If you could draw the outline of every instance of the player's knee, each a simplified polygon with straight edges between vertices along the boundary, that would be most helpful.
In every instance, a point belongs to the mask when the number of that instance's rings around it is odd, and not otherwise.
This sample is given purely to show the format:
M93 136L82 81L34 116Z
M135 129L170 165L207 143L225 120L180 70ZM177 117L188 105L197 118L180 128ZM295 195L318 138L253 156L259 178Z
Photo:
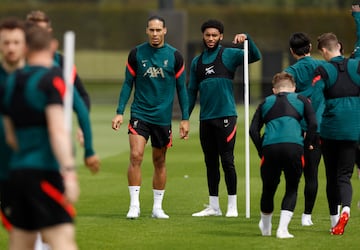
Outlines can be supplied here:
M143 159L143 153L136 151L132 151L134 152L131 152L130 159L130 163L131 161L132 165L140 165Z

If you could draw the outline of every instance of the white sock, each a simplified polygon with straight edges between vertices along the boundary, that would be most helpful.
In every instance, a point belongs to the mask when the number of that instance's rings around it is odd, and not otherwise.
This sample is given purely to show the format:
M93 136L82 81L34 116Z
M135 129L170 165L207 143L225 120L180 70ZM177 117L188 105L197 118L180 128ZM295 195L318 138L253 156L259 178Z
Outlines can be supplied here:
M210 207L211 207L216 210L219 210L220 209L219 202L219 197L217 196L209 196L209 203Z
M293 212L286 210L281 210L280 216L279 227L278 225L278 230L284 231L288 231L288 226L290 222L293 215Z
M133 206L140 207L139 195L140 193L140 186L128 186L130 197L130 206Z
M330 215L331 227L331 228L335 226L336 226L337 223L339 219L339 215Z
M272 213L270 214L265 214L261 212L261 220L264 228L268 229L270 227L272 219Z
M41 250L43 249L43 245L42 238L40 233L37 233L37 237L36 238L34 250Z
M159 190L153 189L153 198L154 196L153 210L158 209L162 209L162 203L164 195L165 190Z
M233 208L237 209L237 195L228 195L228 208L232 207Z
M349 214L350 216L350 207L348 206L344 206L342 210L342 212L345 212Z

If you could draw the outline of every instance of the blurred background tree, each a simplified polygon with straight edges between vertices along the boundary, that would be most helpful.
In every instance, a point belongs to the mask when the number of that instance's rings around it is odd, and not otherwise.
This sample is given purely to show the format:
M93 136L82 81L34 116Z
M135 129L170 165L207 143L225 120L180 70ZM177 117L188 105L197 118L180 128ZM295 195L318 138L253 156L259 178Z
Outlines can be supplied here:
M341 8L345 8L351 4L352 0L175 0L175 5L202 5L206 4L225 5L232 4L239 5L237 4L252 5L270 7L286 7L290 8L295 7L316 7L327 8L332 7ZM143 5L145 0L75 0L77 1L69 0L16 0L16 3L38 4L45 3L85 3L108 4L115 4L138 5ZM0 3L14 3L14 0L0 0Z

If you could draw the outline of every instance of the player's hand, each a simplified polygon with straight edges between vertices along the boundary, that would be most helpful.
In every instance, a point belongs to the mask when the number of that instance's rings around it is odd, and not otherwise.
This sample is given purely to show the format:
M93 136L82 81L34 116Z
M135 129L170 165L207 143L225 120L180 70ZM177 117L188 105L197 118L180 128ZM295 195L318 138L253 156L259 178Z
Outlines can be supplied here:
M179 131L180 135L180 138L186 140L189 138L189 121L187 120L182 120L180 123Z
M65 191L65 196L68 201L68 202L73 203L77 202L78 199L80 194L80 190L77 178L77 175L75 171L67 171L62 174L63 175L63 179Z
M123 115L117 114L112 120L112 127L114 130L118 130L122 124L123 122Z
M91 155L93 156L86 157L85 160L85 164L88 169L94 174L96 174L100 169L101 163L99 157L96 155Z
M242 43L247 39L247 35L242 33L243 34L236 34L233 40L233 44L237 44Z

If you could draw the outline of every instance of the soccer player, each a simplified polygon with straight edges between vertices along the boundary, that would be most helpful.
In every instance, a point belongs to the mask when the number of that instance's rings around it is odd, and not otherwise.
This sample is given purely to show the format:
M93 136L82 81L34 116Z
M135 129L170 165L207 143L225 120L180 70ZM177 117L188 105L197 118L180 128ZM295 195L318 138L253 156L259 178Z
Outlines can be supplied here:
M92 141L92 132L91 125L89 117L90 105L90 98L87 92L84 87L82 82L79 76L76 71L76 67L74 65L74 79L73 79L75 88L74 89L74 102L73 104L74 110L77 116L80 127L77 131L77 138L80 143L85 149L84 154L84 160L85 164L91 172L96 173L100 170L100 159L96 154L93 148ZM26 17L26 21L28 25L36 25L43 28L52 34L53 30L49 17L43 11L38 10L29 12ZM63 55L56 51L54 51L53 60L54 66L63 67ZM40 235L38 241L37 239L37 244L41 245ZM56 39L52 42L55 43L57 48L58 43Z
M27 58L27 65L8 77L6 84L3 89L1 98L5 116L4 121L7 142L11 146L13 153L10 163L9 208L6 212L13 226L10 236L10 249L27 249L35 244L38 230L52 249L77 249L73 221L75 211L72 204L78 199L79 190L70 134L65 127L63 101L65 86L60 68L53 66L53 55L52 38L49 32L42 28L35 26L26 29Z
M96 173L100 170L100 160L98 156L95 152L93 148L91 123L89 118L90 104L90 99L88 94L84 87L82 82L76 71L75 65L74 67L74 95L74 99L73 107L78 119L79 124L81 129L77 129L77 137L80 143L84 148L84 160L85 164L91 172ZM26 21L28 25L36 25L45 29L51 34L53 30L51 24L49 17L42 11L37 10L35 11L31 11L26 17ZM59 66L61 69L63 66L63 56L59 52L55 50L54 52L53 59L54 66ZM54 39L55 47L57 47L57 40Z
M299 182L304 164L304 147L313 149L312 143L314 140L317 128L317 124L316 117L309 99L294 92L296 87L292 75L283 72L275 75L272 80L273 86L273 94L266 98L258 107L253 117L250 127L250 135L261 159L261 178L263 183L261 199L261 218L259 223L259 227L263 236L270 236L272 228L272 218L274 207L274 196L280 181L280 177L283 170L285 176L286 188L284 196L282 200L281 207L280 219L276 235L279 238L291 238L295 237L287 229L293 215L297 199L297 191ZM302 135L302 128L300 123L304 118L308 126L305 138ZM261 132L264 125L266 126L261 136Z
M149 41L139 45L130 51L126 68L126 74L124 83L120 93L116 115L112 120L112 128L117 131L123 122L123 117L124 111L132 90L134 87L134 97L131 109L131 115L128 129L130 148L130 163L128 169L128 185L130 196L130 207L126 217L132 219L140 217L140 203L139 198L141 182L141 166L143 158L145 146L150 136L151 137L152 155L154 167L153 184L153 192L154 200L152 214L152 218L165 219L169 218L162 208L162 203L165 190L166 178L166 163L165 159L167 150L172 144L172 131L171 126L172 112L175 90L176 89L180 105L182 116L180 123L180 137L187 140L189 129L188 100L185 82L185 75L183 58L179 51L165 42L165 36L167 31L164 18L157 16L151 16L147 22L146 32Z
M237 176L234 161L234 149L236 138L237 114L233 91L233 81L236 68L244 63L244 50L240 48L226 48L219 44L223 41L224 26L219 20L208 20L202 24L201 29L203 41L205 48L201 55L194 58L191 65L190 80L188 87L189 103L189 113L191 113L195 105L198 93L200 97L200 140L205 160L209 197L209 205L203 210L191 215L196 217L209 216L221 216L222 214L219 203L219 193L220 171L219 156L224 173L228 196L228 203L226 217L238 217L237 202ZM260 60L260 52L251 38L248 34L236 34L233 40L233 44L242 44L247 38L249 42L249 62L251 63Z
M22 21L16 18L6 18L1 21L0 26L0 52L2 60L0 66L0 86L4 86L8 75L17 69L22 68L25 64L25 38L24 25ZM9 163L11 155L11 149L7 144L5 138L5 133L2 119L2 115L0 115L0 208L0 212L3 224L9 232L12 226L5 215L5 211L8 204L7 194L6 191L8 188Z
M45 12L39 10L35 10L28 13L26 17L26 21L37 25L46 29L52 33L53 31L52 25L50 19ZM90 112L90 97L85 88L77 72L74 64L74 80L73 78L75 88L79 93L87 108ZM77 139L81 145L85 147L85 149L90 147L91 141L92 141L91 136L88 131L84 131L83 126L77 130ZM63 56L60 52L56 51L54 53L54 63L62 68L63 66ZM55 40L57 45L57 40ZM93 161L95 160L93 156Z
M296 88L295 92L300 94L310 99L313 91L312 81L314 74L316 68L325 62L324 60L320 60L314 59L311 55L312 46L311 41L307 34L301 32L297 32L292 34L289 40L290 51L296 62L292 65L284 69L284 71L292 75L296 84ZM318 167L321 158L320 139L319 133L320 126L318 126L316 141L312 150L306 147L304 149L305 164L303 170L305 181L304 194L305 200L304 213L303 211L301 222L303 226L309 226L313 225L311 215L314 207L318 189ZM322 115L324 108L324 102L321 102L317 107L313 107L315 111L318 124L320 124ZM305 134L307 126L303 120L302 124L303 130L303 134Z
M355 162L357 146L360 136L360 100L359 96L360 92L360 75L358 71L360 64L359 60L351 58L346 60L341 52L341 46L336 35L332 33L325 33L318 37L318 49L323 57L327 62L316 70L313 82L315 86L313 101L316 102L319 95L320 99L325 96L325 107L320 128L320 133L322 144L322 153L325 166L327 183L326 190L329 208L331 224L331 233L335 235L342 235L350 216L350 210L352 198L352 191L351 178L353 171ZM341 214L339 219L338 210L338 204L341 204Z
M39 10L35 10L28 13L26 17L26 21L29 22L34 23L46 29L50 32L52 33L53 30L50 18L47 16L45 12ZM88 109L90 110L90 98L79 76L76 71L76 69L74 66L74 85L78 91L80 95L84 101ZM63 55L56 51L54 54L54 60L61 68L63 65Z

